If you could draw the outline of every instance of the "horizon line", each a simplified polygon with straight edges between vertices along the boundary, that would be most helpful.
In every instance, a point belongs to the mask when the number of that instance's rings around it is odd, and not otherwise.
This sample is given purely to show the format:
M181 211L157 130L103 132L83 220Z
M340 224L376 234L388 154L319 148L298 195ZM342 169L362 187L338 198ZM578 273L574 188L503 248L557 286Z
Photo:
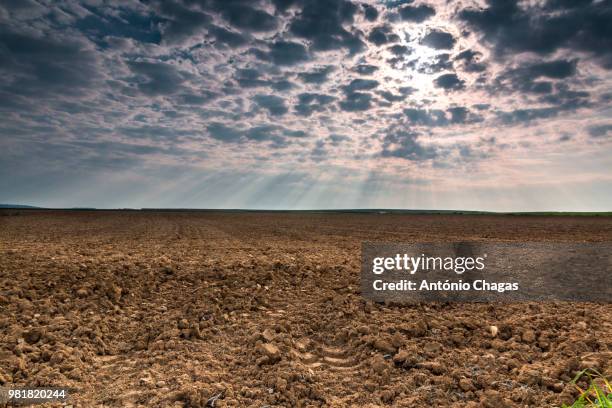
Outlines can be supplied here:
M95 207L45 207L29 205L15 204L0 204L0 210L34 210L79 211L191 211L212 212L216 211L223 212L351 212L374 213L423 213L490 214L590 214L607 214L612 215L612 210L608 211L586 211L582 210L574 211L545 210L531 211L497 211L465 209L422 209L400 208L317 208L303 209L239 208L205 208L183 207L110 207L105 208Z

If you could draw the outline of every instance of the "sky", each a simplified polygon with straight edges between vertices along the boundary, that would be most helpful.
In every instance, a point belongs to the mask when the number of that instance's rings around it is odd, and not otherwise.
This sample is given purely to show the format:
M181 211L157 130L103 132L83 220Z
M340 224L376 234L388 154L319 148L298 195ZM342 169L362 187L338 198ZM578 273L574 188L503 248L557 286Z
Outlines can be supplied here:
M612 1L589 0L419 1L279 0L63 1L5 0L0 2L0 202L55 207L133 207L284 209L382 208L512 211L611 211L612 201Z

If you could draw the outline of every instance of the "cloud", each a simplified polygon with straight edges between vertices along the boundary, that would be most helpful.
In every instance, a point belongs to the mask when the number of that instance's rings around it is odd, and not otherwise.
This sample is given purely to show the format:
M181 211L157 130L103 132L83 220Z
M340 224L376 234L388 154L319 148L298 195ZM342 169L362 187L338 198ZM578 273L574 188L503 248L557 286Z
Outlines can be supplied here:
M359 64L353 68L353 71L359 74L364 75L370 75L374 73L379 69L377 66L369 64Z
M517 109L505 112L498 112L498 115L501 121L505 124L524 124L539 119L546 119L556 117L560 113L561 109L553 107L547 107L545 108Z
M254 96L253 100L261 107L267 110L273 116L281 116L288 112L288 109L284 102L283 98L273 95L267 95L259 94Z
M350 112L361 111L368 110L371 106L372 95L370 93L358 92L350 92L345 95L345 99L340 102L340 106L342 110Z
M303 2L303 7L297 17L292 20L289 27L290 32L294 35L300 38L306 39L312 42L312 49L316 51L322 51L346 48L350 54L355 54L361 51L365 46L358 33L348 31L344 25L352 22L355 14L358 9L354 3L344 0L331 0L323 2L312 0L307 0Z
M367 4L361 4L364 9L364 15L365 19L371 22L376 21L379 15L379 13L375 6Z
M298 77L305 83L317 84L321 84L327 80L329 74L334 71L334 67L330 65L323 67L310 72L304 72L298 73Z
M327 106L337 98L329 95L316 93L302 93L298 95L298 104L294 106L297 113L302 116L310 116L314 112L321 112L327 109Z
M300 43L287 41L278 41L270 45L269 56L272 62L278 65L294 65L309 59L308 53L306 47Z
M263 10L251 7L251 2L236 1L214 0L215 7L220 13L226 21L236 28L254 32L264 32L274 30L277 26L277 19Z
M99 60L94 50L86 42L79 39L63 35L52 38L48 38L41 34L31 31L18 31L11 29L8 25L0 26L0 72L3 77L1 89L23 95L38 97L52 96L59 92L63 93L80 94L85 93L95 82L100 76Z
M358 78L352 80L348 85L343 88L346 93L353 93L356 91L370 90L376 88L379 84L378 80Z
M429 47L436 49L452 49L456 41L452 35L444 31L434 29L427 33L422 39L421 43Z
M207 25L212 22L212 17L208 14L201 11L186 6L177 1L160 1L157 9L160 15L164 17L164 21L160 23L163 41L170 43L179 43L202 31Z
M269 146L275 148L286 148L292 141L304 138L308 136L304 131L288 129L282 126L269 124L264 124L252 126L244 129L231 126L218 122L213 122L207 126L208 134L214 139L225 143L229 143L233 144L249 142L272 142Z
M454 60L463 62L463 70L467 72L481 72L486 70L486 64L480 61L481 56L482 58L482 53L469 49L461 52L455 56Z
M611 134L612 134L612 124L603 124L601 125L596 125L588 127L588 132L591 137L596 138L600 138L605 137Z
M441 88L448 90L456 90L464 88L465 83L462 79L461 81L456 74L444 74L437 77L434 81L435 85Z
M436 158L438 155L435 149L430 146L426 146L419 141L419 133L397 130L389 130L383 139L383 148L381 154L382 157L392 157L399 158L411 161L415 161L419 162Z
M388 48L391 53L397 56L402 56L410 53L410 49L406 46L402 45L395 45Z
M473 28L483 34L483 40L494 45L497 56L501 57L505 52L532 52L543 55L550 54L559 49L564 48L572 50L590 52L606 69L612 69L612 50L608 45L612 40L612 33L609 23L612 19L612 10L607 1L583 1L579 3L560 1L548 1L543 5L522 6L518 1L488 0L486 9L467 8L459 13L460 18Z
M435 10L432 6L424 5L415 6L407 5L399 9L399 15L402 20L407 21L413 22L420 23L426 20L435 15Z
M222 27L211 25L208 29L208 34L213 37L218 44L222 44L232 48L235 48L243 46L247 44L249 40L246 36L237 32L231 31L226 29Z
M409 121L413 125L431 127L446 126L454 124L460 124L480 122L482 119L479 115L475 114L465 107L449 107L446 111L439 109L406 108L403 111Z
M151 96L172 94L178 91L181 85L185 80L185 74L181 73L175 66L166 63L158 62L133 61L127 63L134 75L136 73L135 81L137 88L143 93Z
M368 41L378 46L385 44L399 41L399 36L393 32L390 25L385 24L380 26L374 27L370 32L367 37Z

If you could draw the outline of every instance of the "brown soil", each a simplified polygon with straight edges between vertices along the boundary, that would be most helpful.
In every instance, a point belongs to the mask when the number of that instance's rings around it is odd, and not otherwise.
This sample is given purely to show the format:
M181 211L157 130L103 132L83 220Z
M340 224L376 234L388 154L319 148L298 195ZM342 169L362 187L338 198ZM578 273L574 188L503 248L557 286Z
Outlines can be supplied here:
M568 382L580 368L593 367L612 375L612 310L609 305L567 303L382 305L365 302L359 294L360 247L362 240L416 241L497 240L603 241L612 239L612 218L420 215L355 215L345 214L73 212L12 211L0 215L0 385L67 386L77 389L70 402L76 406L147 407L300 406L499 407L552 407L573 399L577 393Z

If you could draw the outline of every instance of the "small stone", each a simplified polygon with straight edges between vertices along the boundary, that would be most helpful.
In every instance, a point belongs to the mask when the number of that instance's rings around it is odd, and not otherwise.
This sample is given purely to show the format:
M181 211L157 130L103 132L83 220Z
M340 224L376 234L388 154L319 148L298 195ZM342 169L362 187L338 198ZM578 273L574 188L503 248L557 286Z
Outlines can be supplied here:
M428 353L435 354L439 353L442 349L442 345L440 343L433 341L429 342L427 342L423 347L424 351Z
M576 324L578 328L578 329L583 330L587 330L588 326L586 322L582 321L581 321Z
M286 390L288 383L286 379L282 378L278 378L276 381L276 383L275 387L278 391L282 391Z
M388 341L383 339L376 339L376 340L373 345L378 350L385 353L389 353L392 354L396 352L396 348Z
M272 363L276 362L280 360L280 352L279 348L275 345L270 343L260 344L260 349L262 353L266 358L266 362L271 363Z
M265 329L262 334L262 337L265 341L270 342L274 340L274 333L269 329Z
M491 337L496 337L499 331L498 327L493 325L492 325L488 327L488 330Z
M486 390L483 395L481 399L481 406L485 408L508 408L509 406L498 391L492 390Z
M403 364L410 356L410 352L409 354L406 350L400 350L393 358L393 362L399 365Z
M444 373L444 367L440 363L433 361L431 362L426 362L419 364L419 367L422 368L429 370L432 374L436 375L440 375Z
M117 303L120 299L122 294L122 288L116 285L111 283L107 288L106 293L107 297L112 301Z
M182 329L180 330L186 329L189 327L189 323L187 319L180 319L177 325L178 329Z
M392 336L391 341L393 347L397 349L403 346L404 346L405 342L404 336L403 336L398 332L397 332Z
M37 329L33 329L24 333L24 337L26 341L30 344L33 344L37 342L41 339L42 335L42 334L41 330Z
M521 383L532 386L540 385L542 381L542 376L539 371L529 368L525 368L520 371L518 379Z
M535 342L536 340L536 335L534 331L529 329L527 330L525 330L522 335L522 339L525 343L529 343L530 344Z
M467 392L473 390L474 388L473 384L471 380L467 378L463 378L459 380L459 387L465 392Z
M559 382L551 384L549 388L556 393L561 393L564 389L565 387L563 383L562 382Z
M379 354L376 354L372 360L371 363L372 368L376 373L381 374L386 370L387 366L387 364L383 357Z
M88 290L85 288L79 288L76 292L77 297L82 298L84 298L88 296L89 294Z
M152 380L148 377L142 377L144 378L140 378L139 381L140 386L148 386L152 384Z

